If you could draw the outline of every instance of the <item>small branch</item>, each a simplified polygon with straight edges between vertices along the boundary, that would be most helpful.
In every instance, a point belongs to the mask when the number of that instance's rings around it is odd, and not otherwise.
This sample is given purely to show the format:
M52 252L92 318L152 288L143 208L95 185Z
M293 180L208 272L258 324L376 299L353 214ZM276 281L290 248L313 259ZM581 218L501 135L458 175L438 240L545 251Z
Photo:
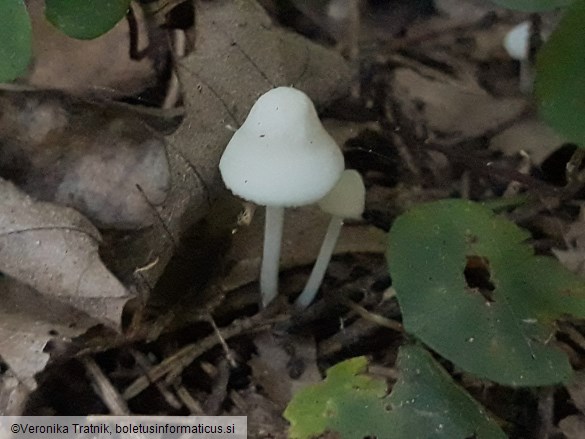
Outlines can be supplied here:
M88 356L80 358L81 363L84 365L87 374L91 381L91 384L97 394L108 408L112 415L122 416L129 415L130 411L126 403L119 393L112 384L103 372L94 359Z

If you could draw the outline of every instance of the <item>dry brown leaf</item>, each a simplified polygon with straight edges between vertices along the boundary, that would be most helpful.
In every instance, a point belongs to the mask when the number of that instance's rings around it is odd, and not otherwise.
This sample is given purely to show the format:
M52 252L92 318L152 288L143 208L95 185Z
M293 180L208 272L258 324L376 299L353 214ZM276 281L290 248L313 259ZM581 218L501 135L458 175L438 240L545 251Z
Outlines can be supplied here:
M563 419L559 422L559 429L564 435L567 439L585 439L585 416L579 415L573 415L567 417Z
M247 429L249 438L264 439L288 439L286 432L288 424L282 416L282 409L269 399L258 392L254 387L251 387L237 392L238 406L238 411L234 414L247 416Z
M100 322L77 310L73 307L59 302L48 296L43 295L29 287L12 279L5 277L0 279L0 355L7 364L18 381L31 390L36 387L34 376L44 369L50 358L50 352L45 352L48 341L66 344ZM113 298L112 302L121 300ZM55 272L55 278L60 275Z
M95 95L116 97L136 94L156 83L155 61L149 57L145 57L140 60L131 60L130 55L129 27L127 20L122 20L112 29L102 36L92 40L79 40L66 36L47 21L44 15L44 0L28 0L27 4L33 27L33 44L34 62L26 80L30 84L40 88L59 89L78 95ZM150 43L155 44L158 35L158 41L165 41L163 32L155 29L146 29L147 24L139 20L139 36L150 34ZM164 55L160 53L163 49L162 45L158 48L161 59ZM143 49L147 42L138 48Z
M527 106L526 100L519 98L495 98L490 95L468 77L466 81L461 81L454 79L448 82L443 82L429 78L410 69L400 68L395 71L392 83L394 98L398 100L404 114L437 135L448 136L452 138L467 138L479 136L518 116Z
M157 220L153 206L163 202L169 189L170 178L164 139L148 128L134 115L103 106L91 104L52 92L5 92L0 95L0 145L0 176L8 178L37 200L54 202L77 209L101 228L134 229L151 225Z
M0 206L0 271L52 298L80 309L109 326L119 329L122 310L125 304L130 297L126 289L106 268L100 259L98 252L99 233L84 217L74 210L48 203L36 202L9 182L0 179L0 195L2 199Z
M14 374L9 368L3 373L0 374L0 416L18 416L22 415L27 398L31 391L31 389L24 385Z
M300 336L288 336L280 339L270 332L266 331L257 335L254 339L258 355L249 360L255 384L260 385L267 396L277 405L284 410L295 393L303 387L310 384L314 384L321 381L322 377L317 366L317 353L315 341L311 338ZM291 372L299 375L291 377Z
M485 2L481 0L435 0L435 6L440 13L447 15L450 19L459 24L461 22L466 23L479 21L496 8L494 4Z
M585 415L585 371L579 371L574 374L573 379L566 386L568 392L576 407Z
M286 210L280 269L283 270L310 264L315 261L331 217L313 205L299 208ZM231 291L257 279L260 268L264 228L264 209L258 209L250 226L240 228L234 236L232 246L226 257L230 268L221 281L221 286L224 291ZM358 253L383 253L386 248L386 234L373 226L347 223L342 230L335 249L334 254Z
M526 152L529 156L533 165L538 166L554 151L565 142L563 138L556 133L549 127L541 121L535 118L522 121L514 125L491 139L490 148L496 150L503 152L505 156L515 156L521 151Z
M585 206L581 205L580 214L578 219L570 225L568 230L564 238L567 245L566 249L555 248L551 249L553 253L566 268L575 273L580 274L585 276Z

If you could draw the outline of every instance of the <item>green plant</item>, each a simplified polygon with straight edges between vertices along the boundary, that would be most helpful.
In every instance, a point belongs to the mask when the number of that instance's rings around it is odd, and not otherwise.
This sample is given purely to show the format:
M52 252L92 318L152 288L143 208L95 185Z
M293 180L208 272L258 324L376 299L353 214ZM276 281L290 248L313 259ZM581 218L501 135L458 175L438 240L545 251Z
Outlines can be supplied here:
M390 232L387 258L401 311L405 330L462 370L478 377L509 386L540 386L566 382L573 376L566 354L555 345L555 320L570 315L585 318L585 282L550 257L536 256L526 241L530 234L483 205L466 200L443 200L417 206L397 218ZM292 425L290 436L303 439L330 429L345 438L373 436L381 438L424 437L505 437L464 390L457 387L422 346L402 346L397 364L402 376L387 397L384 384L360 375L366 362L342 363L329 370L326 382L297 394L285 412ZM445 431L437 431L437 425L442 425Z
M403 316L405 329L464 370L502 384L514 386L539 386L563 382L571 376L571 369L566 355L552 344L555 330L555 320L565 315L585 316L585 283L550 257L535 256L531 247L525 243L530 234L504 218L494 215L491 210L478 204L462 200L444 200L415 207L396 220L390 233L387 258ZM473 278L480 280L475 285L465 277Z
M46 0L45 14L47 19L59 29L66 34L71 37L79 39L94 39L105 33L115 26L127 14L131 0Z
M127 13L131 0L46 0L45 9L46 18L59 29L70 37L81 39L94 39L105 33L115 26ZM32 53L32 33L31 24L26 7L23 0L0 1L0 82L12 81L26 72Z
M567 10L561 22L548 41L539 52L537 60L537 74L535 86L535 92L539 103L541 116L554 128L568 139L581 147L585 147L585 8L585 1L580 0L573 3Z
M23 0L8 1L0 2L0 82L14 79L20 75L26 70L31 54L31 45L32 38L31 26Z
M332 430L345 439L376 437L380 439L394 439L431 437L449 439L475 437L479 439L497 439L506 437L497 424L473 398L460 388L426 350L416 345L407 345L400 348L397 363L401 376L388 396L385 381L365 376L367 360L362 356L339 363L328 370L326 381L303 390L295 396L283 415L292 424L289 433L292 439L308 439Z

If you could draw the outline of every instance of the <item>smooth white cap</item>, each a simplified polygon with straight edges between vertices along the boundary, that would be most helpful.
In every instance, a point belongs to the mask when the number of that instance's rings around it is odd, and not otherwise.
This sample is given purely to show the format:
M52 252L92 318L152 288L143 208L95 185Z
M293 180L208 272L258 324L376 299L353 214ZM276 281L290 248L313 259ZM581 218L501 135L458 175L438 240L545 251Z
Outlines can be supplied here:
M363 213L365 208L365 187L361 176L356 170L345 170L342 174L341 178L331 191L323 198L318 203L319 207L324 211L334 216L350 219L361 219Z
M524 21L513 28L505 36L503 44L508 54L511 58L519 61L528 59L529 45L530 31L531 25L529 21Z
M227 187L236 195L260 205L283 206L296 206L314 203L330 191L339 179L344 167L343 156L337 144L322 126L314 106L309 97L301 91L288 87L281 87L270 90L260 97L252 108L246 120L233 136L222 155L219 166L222 177Z

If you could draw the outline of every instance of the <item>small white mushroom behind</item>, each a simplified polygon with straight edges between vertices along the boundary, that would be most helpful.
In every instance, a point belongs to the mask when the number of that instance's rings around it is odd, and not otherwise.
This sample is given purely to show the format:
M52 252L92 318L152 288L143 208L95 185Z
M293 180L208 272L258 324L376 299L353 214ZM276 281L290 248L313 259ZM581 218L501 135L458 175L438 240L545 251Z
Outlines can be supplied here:
M360 220L365 208L365 187L361 176L356 170L345 170L337 184L318 204L323 211L332 215L332 217L318 256L308 281L303 291L296 301L296 306L301 309L306 308L314 299L323 280L330 260L345 219Z

